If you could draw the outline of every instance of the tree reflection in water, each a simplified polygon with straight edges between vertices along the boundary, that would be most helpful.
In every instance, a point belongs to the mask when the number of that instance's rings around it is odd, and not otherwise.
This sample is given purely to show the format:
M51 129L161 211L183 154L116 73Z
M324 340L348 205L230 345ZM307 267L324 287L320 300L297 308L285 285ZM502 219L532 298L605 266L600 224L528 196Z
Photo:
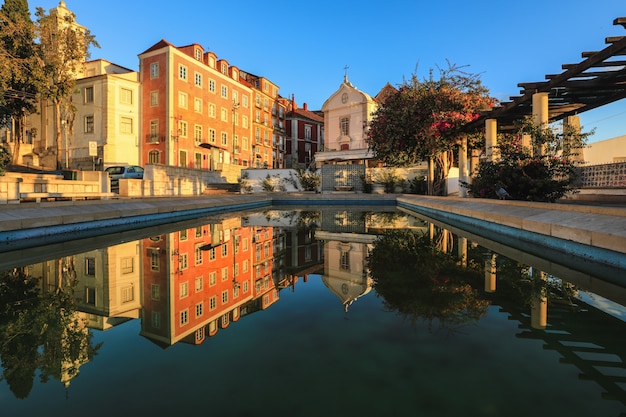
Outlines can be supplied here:
M431 330L435 322L442 328L450 327L477 321L486 314L489 301L482 298L478 291L472 287L471 282L478 282L482 275L474 268L462 267L455 256L439 250L427 235L408 230L387 231L376 240L368 258L368 262L376 292L383 300L385 307L400 314L415 324L422 320L428 323Z
M73 281L66 270L58 281L66 285L59 285L51 291L42 291L41 279L30 276L26 273L27 268L17 268L0 273L0 356L3 370L0 379L5 380L16 397L22 399L28 396L32 388L36 372L39 370L41 382L46 383L51 377L67 385L71 379L77 376L79 367L93 358L101 345L92 346L92 336L88 331L84 322L74 308Z

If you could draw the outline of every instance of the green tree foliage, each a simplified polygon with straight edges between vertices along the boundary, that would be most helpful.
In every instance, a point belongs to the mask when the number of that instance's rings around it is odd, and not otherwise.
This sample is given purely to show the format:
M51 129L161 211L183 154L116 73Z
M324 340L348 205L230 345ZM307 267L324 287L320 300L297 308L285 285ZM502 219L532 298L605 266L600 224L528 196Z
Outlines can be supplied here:
M409 230L395 230L386 232L375 242L368 258L368 263L374 282L374 287L378 295L383 298L385 307L404 316L413 323L423 320L431 324L437 320L440 326L457 325L477 320L487 312L488 302L480 297L478 292L469 284L473 280L480 279L480 274L459 266L455 257L437 249L428 236L418 234Z
M404 166L432 160L437 164L437 182L441 183L446 178L452 152L461 142L463 138L469 139L471 143L483 137L479 131L468 131L467 125L479 117L479 113L492 107L495 103L477 75L464 72L459 67L449 64L447 70L440 69L438 79L434 78L432 69L428 78L421 80L414 74L409 81L400 86L397 92L389 96L373 115L369 128L368 140L370 149L388 166Z
M591 133L581 133L573 127L564 127L562 131L556 131L548 127L535 126L530 120L526 119L520 124L518 132L514 134L499 135L495 161L484 161L479 164L478 170L472 179L471 184L463 184L472 196L479 198L498 198L496 190L501 187L505 189L511 198L516 200L553 202L567 194L576 192L576 182L580 175L578 154L585 145L587 138ZM524 135L529 135L531 139L530 147L523 146L522 139Z
M24 0L5 0L0 12L0 67L0 124L7 125L12 119L15 137L12 162L16 164L19 153L19 148L25 135L26 121L27 116L36 112L36 100L43 78L41 62L34 39L35 33L35 26L30 17L28 2Z
M62 122L72 131L75 112L71 99L76 83L76 79L82 70L84 62L90 57L89 47L93 46L99 47L93 35L86 29L78 25L73 12L63 16L55 14L49 15L41 8L36 9L36 32L39 43L45 78L45 83L41 91L43 97L50 100L53 104L55 109L55 116L57 168L61 167Z

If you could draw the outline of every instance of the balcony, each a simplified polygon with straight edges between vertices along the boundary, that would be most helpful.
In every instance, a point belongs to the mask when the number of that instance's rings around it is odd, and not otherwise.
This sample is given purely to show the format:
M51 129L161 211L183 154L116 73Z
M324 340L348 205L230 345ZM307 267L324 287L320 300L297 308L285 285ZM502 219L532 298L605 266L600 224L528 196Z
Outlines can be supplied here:
M157 134L146 134L146 143L149 144L158 144L162 141L164 141L164 137L161 137Z

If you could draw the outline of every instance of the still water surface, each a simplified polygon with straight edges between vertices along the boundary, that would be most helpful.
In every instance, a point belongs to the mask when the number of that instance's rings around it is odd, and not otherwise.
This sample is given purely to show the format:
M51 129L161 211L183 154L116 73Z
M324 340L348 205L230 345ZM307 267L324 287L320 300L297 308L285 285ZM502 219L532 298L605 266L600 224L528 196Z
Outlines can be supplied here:
M16 268L5 268L0 321L0 353L4 370L0 384L0 416L156 416L192 414L224 416L619 416L626 411L626 327L622 305L568 283L567 276L558 276L497 253L447 228L398 212L375 213L337 210L292 212L278 210L202 219L145 231L99 239L108 245L100 248L96 239L10 256ZM380 237L394 230L424 237L441 253L455 257L459 278L447 268L414 292L382 284L391 282L379 266L374 276L368 261ZM48 295L41 304L26 296L34 291ZM37 289L19 292L24 281L35 281ZM68 314L53 314L45 307L52 303ZM389 275L396 277L398 259L389 263ZM420 259L426 271L435 261ZM441 291L463 296L445 298Z

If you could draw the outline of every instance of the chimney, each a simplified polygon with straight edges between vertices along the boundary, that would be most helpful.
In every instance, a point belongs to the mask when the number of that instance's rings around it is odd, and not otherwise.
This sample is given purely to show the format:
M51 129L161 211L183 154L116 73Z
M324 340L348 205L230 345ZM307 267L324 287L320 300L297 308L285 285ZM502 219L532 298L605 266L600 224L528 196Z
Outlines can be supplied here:
M295 94L292 94L291 104L292 106L292 111L293 111L297 110L297 106L295 100Z
M303 109L306 111L308 111L308 105L307 103L303 103Z

